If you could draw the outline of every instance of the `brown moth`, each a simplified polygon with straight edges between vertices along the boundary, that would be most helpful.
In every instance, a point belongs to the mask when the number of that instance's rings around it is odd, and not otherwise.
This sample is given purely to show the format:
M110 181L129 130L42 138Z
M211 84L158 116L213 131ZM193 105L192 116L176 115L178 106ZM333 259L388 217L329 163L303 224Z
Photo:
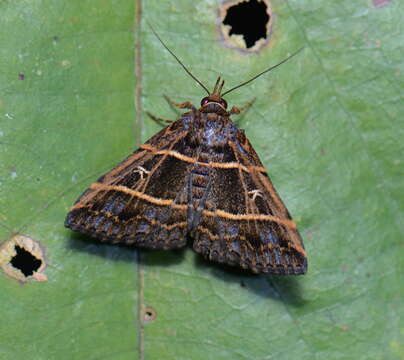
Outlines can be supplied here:
M190 76L200 84L209 95L201 100L201 106L197 108L189 102L173 105L190 110L164 128L113 169L101 177L82 194L67 215L65 226L71 229L109 243L165 250L185 247L188 238L193 239L193 249L211 261L240 267L256 273L287 274L304 274L307 270L306 254L302 240L289 213L272 184L258 156L245 135L230 119L231 115L240 113L241 109L234 107L227 112L227 103L223 96L278 66L296 54L292 55L249 80L221 94L224 83L219 77L212 92L193 76L152 29L165 48L172 54Z

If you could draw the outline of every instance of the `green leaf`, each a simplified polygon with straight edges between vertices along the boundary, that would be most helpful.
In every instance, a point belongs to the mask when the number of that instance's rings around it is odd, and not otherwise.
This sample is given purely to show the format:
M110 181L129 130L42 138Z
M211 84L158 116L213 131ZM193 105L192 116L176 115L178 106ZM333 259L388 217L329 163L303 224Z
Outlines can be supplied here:
M2 1L0 7L0 239L7 242L16 232L31 237L45 249L47 282L20 282L0 273L2 319L0 323L0 359L102 359L404 359L403 288L400 276L403 271L403 120L403 5L398 1L272 1L273 23L270 44L257 53L247 54L224 45L217 28L218 1L135 2L73 1L65 2ZM256 95L257 101L239 123L255 146L275 185L299 225L309 257L309 273L301 277L254 276L226 269L204 261L188 248L178 252L149 252L93 243L63 227L64 216L77 197L95 179L129 154L137 144L154 134L160 127L147 118L145 110L170 120L179 116L162 99L164 93L176 100L198 103L205 93L177 64L148 29L145 19L150 21L167 44L200 80L211 89L218 75L224 76L228 89L279 61L303 45L304 51L281 67L226 97L230 105L242 105ZM148 307L157 317L145 323L139 314Z

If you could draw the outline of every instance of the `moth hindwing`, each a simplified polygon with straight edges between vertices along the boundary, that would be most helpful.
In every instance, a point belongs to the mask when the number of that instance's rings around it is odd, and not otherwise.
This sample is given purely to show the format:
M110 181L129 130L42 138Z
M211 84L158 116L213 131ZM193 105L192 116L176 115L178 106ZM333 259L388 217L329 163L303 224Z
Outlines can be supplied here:
M189 103L177 104L191 110L156 134L125 160L90 186L80 197L67 215L64 226L106 242L156 249L173 249L185 246L188 234L193 240L193 249L211 261L240 267L256 273L291 274L304 274L307 269L306 255L302 241L295 224L272 184L262 164L247 138L230 119L230 115L240 113L236 106L227 112L227 102L219 95L224 82L218 81L213 92L201 101L199 110Z

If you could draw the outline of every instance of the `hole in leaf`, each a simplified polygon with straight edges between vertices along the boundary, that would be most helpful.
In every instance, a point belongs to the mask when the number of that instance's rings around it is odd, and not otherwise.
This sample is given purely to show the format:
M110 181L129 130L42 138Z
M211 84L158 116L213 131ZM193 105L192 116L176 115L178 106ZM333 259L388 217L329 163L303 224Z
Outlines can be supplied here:
M25 235L17 234L0 244L0 268L6 274L12 278L22 282L33 281L45 282L48 280L44 272L46 265L44 250L39 243L35 241L31 238Z
M152 308L150 307L148 307L144 309L144 322L150 322L156 319L157 315L156 311Z
M17 245L15 247L16 255L12 258L10 262L12 266L18 269L26 276L30 276L39 269L42 263L41 261L23 248Z
M267 40L270 18L268 9L268 5L265 1L259 0L251 0L249 1L241 1L227 8L223 21L223 25L227 25L231 28L228 32L228 36L235 35L241 35L243 38L247 49L253 48L260 39Z

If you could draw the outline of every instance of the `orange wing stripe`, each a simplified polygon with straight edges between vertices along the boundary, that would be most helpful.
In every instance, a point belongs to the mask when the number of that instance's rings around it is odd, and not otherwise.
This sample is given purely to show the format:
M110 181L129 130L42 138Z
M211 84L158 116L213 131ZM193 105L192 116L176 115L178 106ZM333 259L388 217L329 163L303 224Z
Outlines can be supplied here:
M232 169L233 168L240 169L246 172L255 171L266 173L266 169L264 167L252 166L247 167L237 162L227 162L223 163L213 162L206 163L197 161L195 158L184 155L176 151L172 150L160 150L148 144L144 144L140 146L141 149L150 151L154 154L159 155L169 155L174 157L180 160L201 166Z
M118 191L138 198L159 206L169 206L179 210L187 210L188 205L184 204L176 204L172 199L162 199L148 195L138 191L130 189L124 186L118 185L106 185L99 183L93 183L90 187L90 189L98 191L102 190L107 191ZM218 216L219 217L237 221L272 221L296 230L297 227L294 221L287 219L281 219L271 215L261 214L234 214L219 209L214 211L204 210L202 212L205 216L214 217ZM80 202L72 207L75 208L81 207L84 205Z
M162 199L151 196L135 190L133 190L124 186L118 185L106 185L98 183L93 183L89 188L93 190L118 191L139 198L153 204L163 206L171 206L176 209L182 210L186 210L188 206L186 205L176 204L173 200L169 199Z

